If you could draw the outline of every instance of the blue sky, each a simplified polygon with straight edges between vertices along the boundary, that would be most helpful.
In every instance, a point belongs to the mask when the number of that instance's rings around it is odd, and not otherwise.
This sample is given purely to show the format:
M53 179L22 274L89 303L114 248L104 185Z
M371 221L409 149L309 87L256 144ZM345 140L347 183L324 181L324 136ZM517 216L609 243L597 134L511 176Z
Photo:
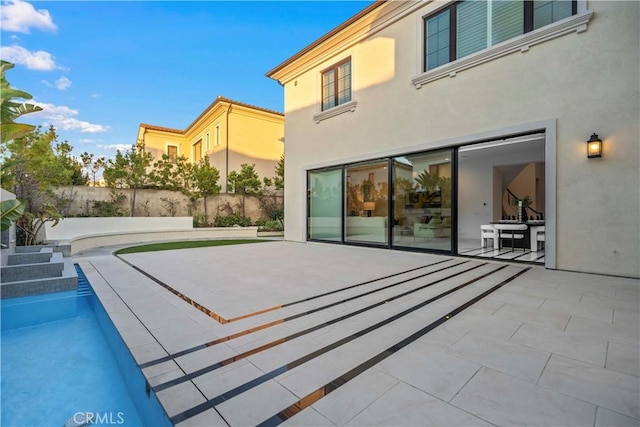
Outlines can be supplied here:
M186 128L218 95L283 112L283 89L277 82L266 77L265 73L367 6L372 1L175 1L33 1L10 0L1 2L1 58L17 64L6 76L12 86L30 92L45 111L22 117L21 122L55 126L62 140L67 140L74 148L73 155L87 152L112 158L117 148L128 148L134 143L140 122L181 129Z

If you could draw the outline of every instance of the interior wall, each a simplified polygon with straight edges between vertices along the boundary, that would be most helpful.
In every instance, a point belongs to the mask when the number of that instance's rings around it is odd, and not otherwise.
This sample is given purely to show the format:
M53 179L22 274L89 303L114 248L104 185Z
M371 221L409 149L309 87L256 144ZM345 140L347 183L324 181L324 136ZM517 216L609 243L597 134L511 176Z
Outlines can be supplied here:
M524 150L517 152L501 153L498 148L483 150L472 151L460 153L458 168L458 238L479 238L480 225L486 224L492 220L500 219L501 213L502 193L494 194L495 189L502 187L502 183L494 181L494 177L502 180L502 175L494 170L496 166L534 162L544 162L544 150ZM491 155L487 153L491 149Z

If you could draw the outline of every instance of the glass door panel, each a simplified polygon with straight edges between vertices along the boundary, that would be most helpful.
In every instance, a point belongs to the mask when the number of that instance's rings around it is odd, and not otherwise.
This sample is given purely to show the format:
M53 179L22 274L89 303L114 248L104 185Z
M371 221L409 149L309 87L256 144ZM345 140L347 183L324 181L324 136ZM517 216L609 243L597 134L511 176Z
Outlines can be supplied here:
M393 210L394 214L393 245L397 246L448 251L452 251L452 168L451 164L452 150L448 149L434 152L420 153L393 158Z
M388 245L388 190L388 176L387 161L370 162L346 166L345 207L345 241Z
M308 172L309 200L308 237L313 240L341 241L342 217L342 168L335 168L330 170L312 171Z

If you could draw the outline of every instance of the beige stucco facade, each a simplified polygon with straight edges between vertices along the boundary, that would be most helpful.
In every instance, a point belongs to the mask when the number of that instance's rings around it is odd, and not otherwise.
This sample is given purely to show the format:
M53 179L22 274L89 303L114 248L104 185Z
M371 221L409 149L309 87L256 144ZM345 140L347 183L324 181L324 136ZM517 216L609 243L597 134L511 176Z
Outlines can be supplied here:
M174 146L178 157L183 156L195 163L205 156L209 158L210 164L220 171L222 192L226 192L226 178L231 171L239 171L241 163L255 164L255 170L261 178L274 176L274 170L284 151L284 117L281 113L235 101L218 96L212 104L206 109L184 130L167 128L143 123L139 126L137 141L144 144L145 150L152 153L155 159L159 159L163 154L167 154Z
M266 74L282 83L285 89L286 187L286 240L306 240L306 175L310 169L422 150L456 146L512 134L540 131L545 135L547 234L548 268L640 277L640 142L640 3L625 1L577 1L577 14L560 22L428 72L422 72L423 18L450 2L379 2ZM352 101L345 107L321 112L321 71L347 57L352 57ZM603 158L587 159L585 142L594 131L603 138Z

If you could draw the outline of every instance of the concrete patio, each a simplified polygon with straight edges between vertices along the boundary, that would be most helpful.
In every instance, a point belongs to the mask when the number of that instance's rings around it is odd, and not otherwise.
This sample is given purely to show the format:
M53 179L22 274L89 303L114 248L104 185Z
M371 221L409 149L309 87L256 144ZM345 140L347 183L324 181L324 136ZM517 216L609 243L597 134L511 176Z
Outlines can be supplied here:
M91 250L75 257L173 423L180 426L321 425L421 425L640 426L640 285L639 280L550 270L537 266L336 245L277 241L265 243L112 256L112 248Z

